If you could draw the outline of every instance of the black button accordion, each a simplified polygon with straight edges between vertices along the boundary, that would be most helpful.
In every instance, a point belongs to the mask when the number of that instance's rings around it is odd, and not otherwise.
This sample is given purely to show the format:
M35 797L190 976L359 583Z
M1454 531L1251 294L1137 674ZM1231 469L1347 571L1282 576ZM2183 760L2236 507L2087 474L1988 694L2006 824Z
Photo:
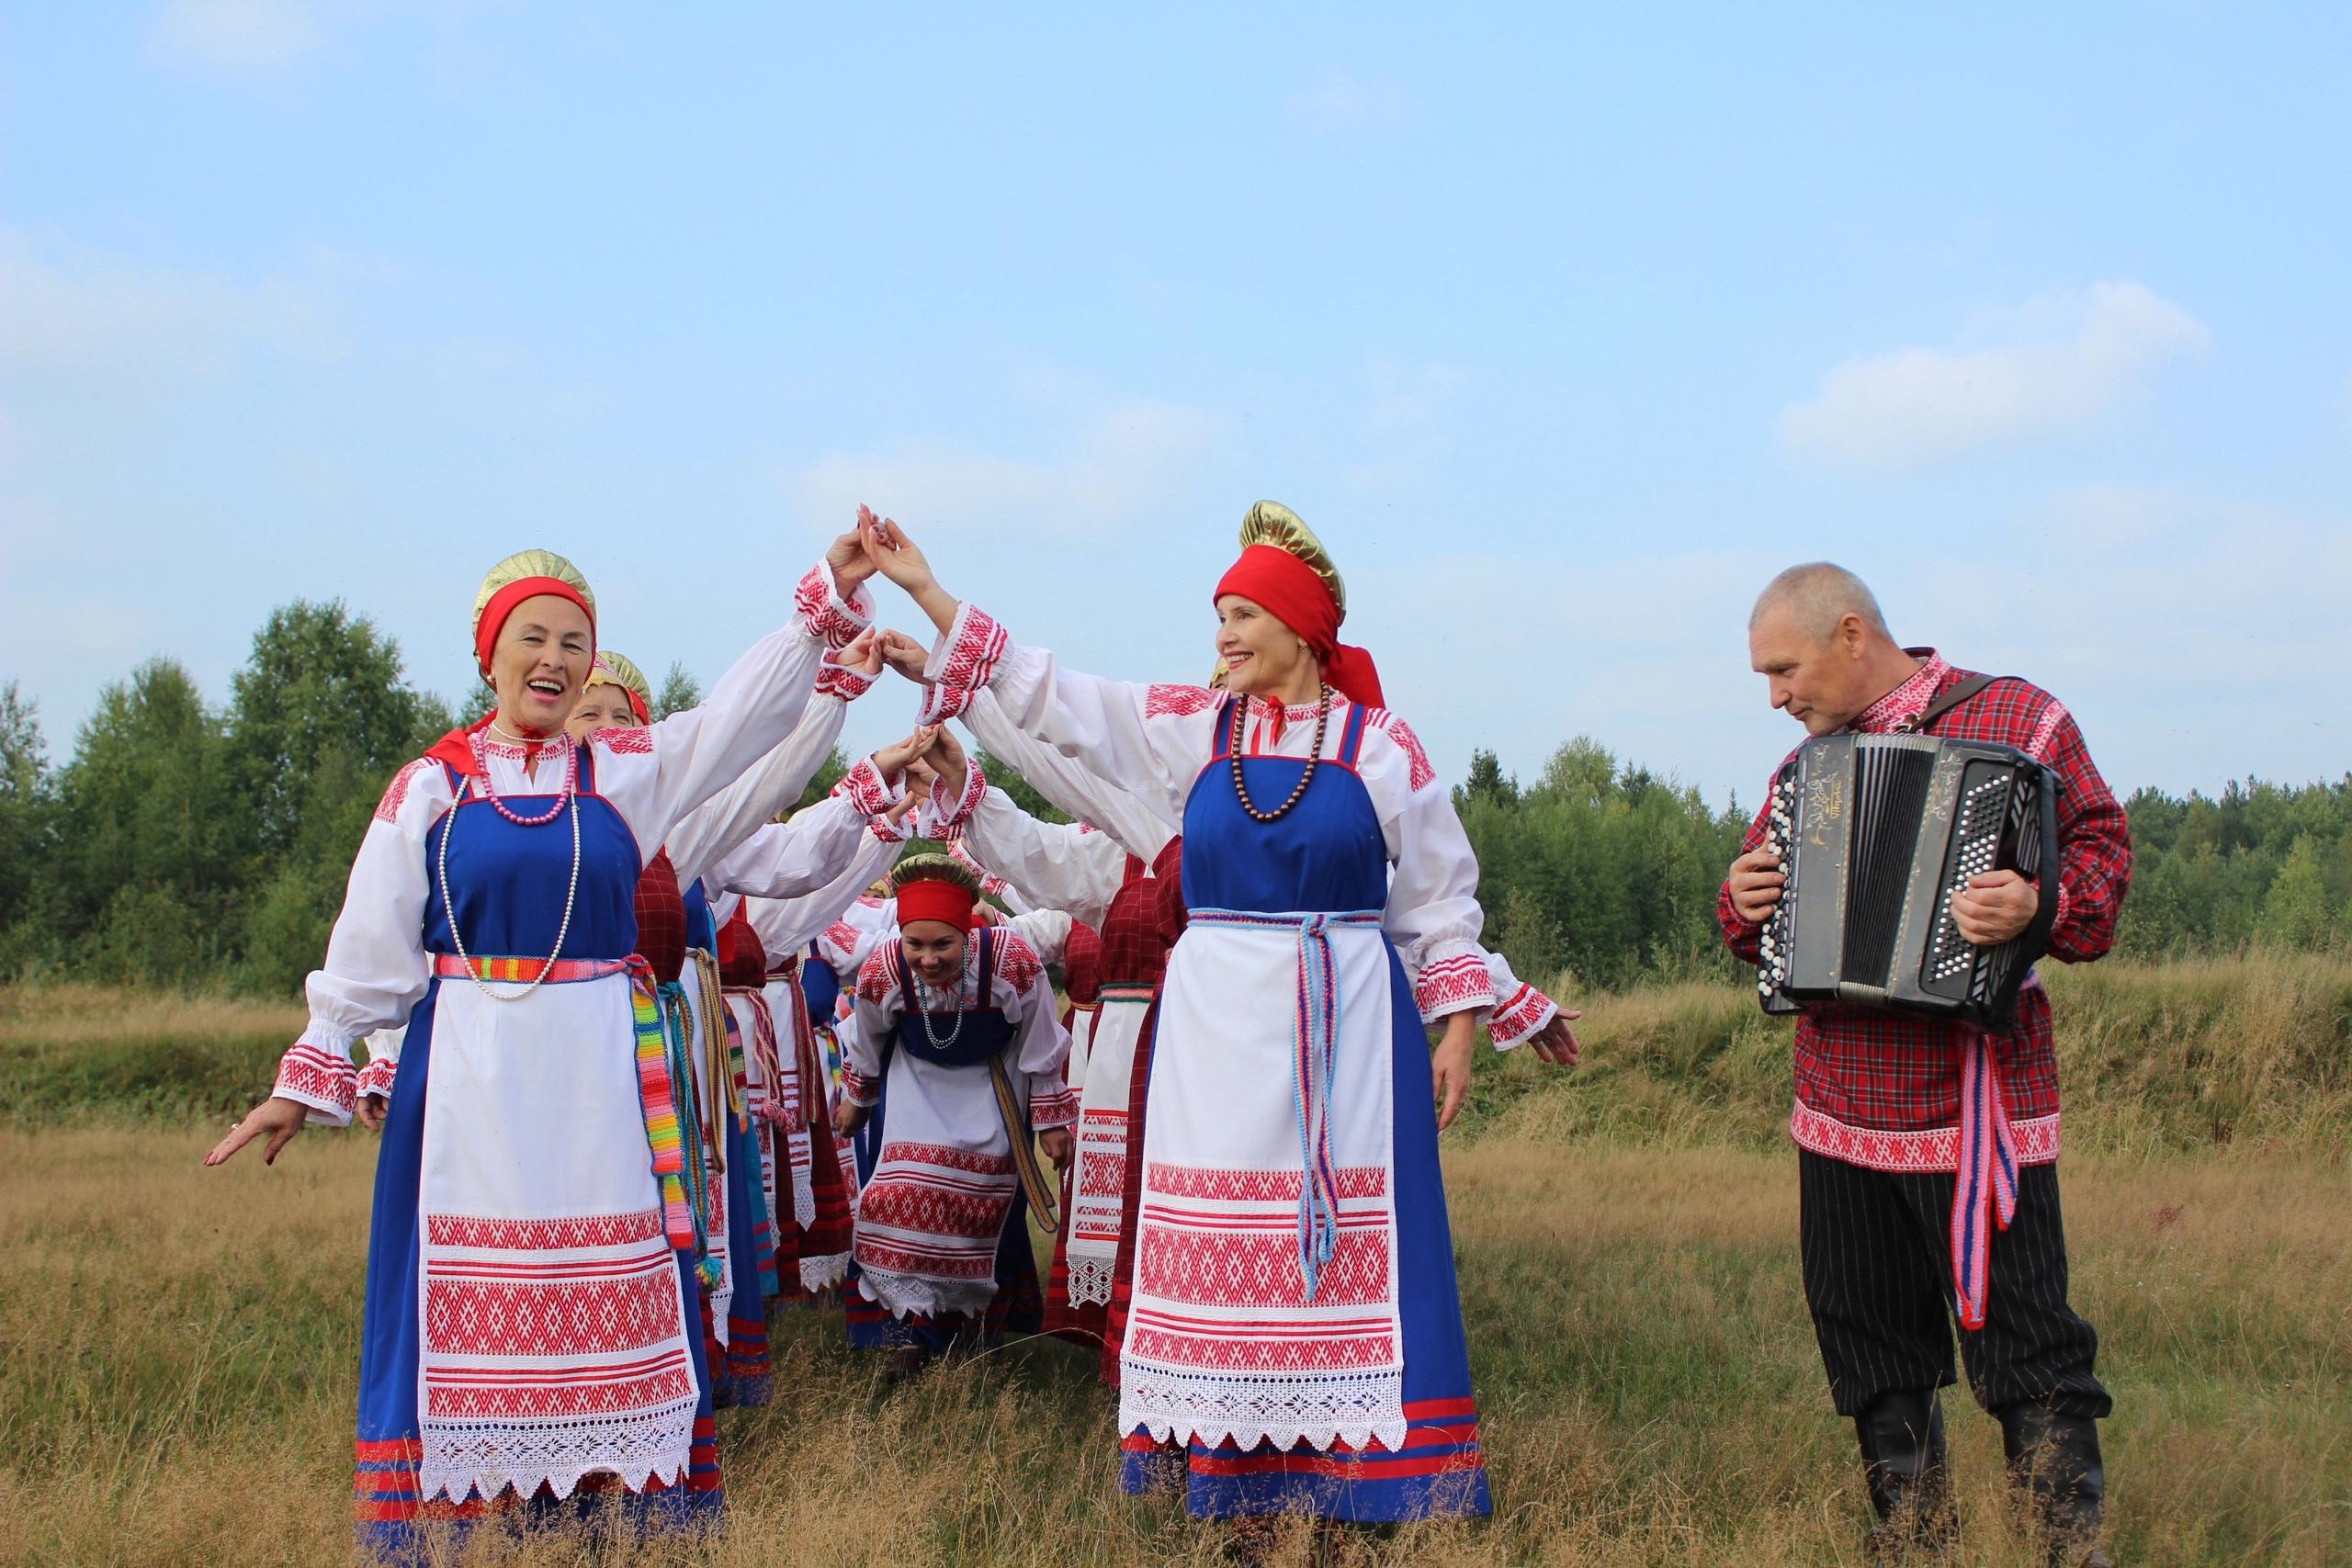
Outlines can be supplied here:
M1782 895L1761 936L1758 987L1766 1011L1790 1013L1808 1003L1837 1002L1894 1009L1997 1028L2009 1022L2024 979L2046 950L2057 899L2043 869L2058 866L2055 774L2014 747L1905 733L1817 736L1802 746L1773 781L1766 845L1777 852L1786 875ZM2001 868L2044 880L2043 895L2030 927L2012 941L1980 949L1962 937L1949 909L1951 897L1973 876Z

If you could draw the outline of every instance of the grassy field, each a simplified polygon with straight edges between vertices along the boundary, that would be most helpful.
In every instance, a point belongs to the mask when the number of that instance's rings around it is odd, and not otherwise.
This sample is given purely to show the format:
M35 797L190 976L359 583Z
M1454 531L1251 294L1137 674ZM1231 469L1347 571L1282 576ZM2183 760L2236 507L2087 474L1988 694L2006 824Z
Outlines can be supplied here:
M1594 1003L1585 1070L1565 1078L1521 1059L1487 1066L1473 1119L1447 1139L1456 1241L1498 1513L1486 1524L1423 1526L1351 1547L1364 1563L1860 1563L1866 1516L1849 1429L1829 1413L1796 1275L1793 1158L1775 1127L1786 1113L1786 1040L1731 988L1682 987ZM350 1432L372 1144L365 1134L305 1136L278 1165L199 1172L195 1162L299 1021L283 1010L79 993L0 994L0 1562L310 1564L349 1557ZM2329 1564L2352 1562L2352 1196L2347 1071L2352 964L2263 960L2060 976L2070 1102L2065 1179L2077 1302L2098 1326L2119 1413L2105 1432L2113 1493L2110 1547L2125 1564ZM833 1314L796 1312L778 1322L779 1403L720 1416L733 1529L702 1551L644 1557L728 1563L1211 1562L1220 1541L1168 1503L1123 1500L1115 1491L1111 1400L1073 1351L1047 1342L1012 1347L885 1393L847 1354ZM1993 1425L1949 1393L1969 1534L1964 1561L1997 1567L2030 1560L2006 1523ZM592 1560L572 1542L544 1540L478 1551L476 1559L549 1563Z

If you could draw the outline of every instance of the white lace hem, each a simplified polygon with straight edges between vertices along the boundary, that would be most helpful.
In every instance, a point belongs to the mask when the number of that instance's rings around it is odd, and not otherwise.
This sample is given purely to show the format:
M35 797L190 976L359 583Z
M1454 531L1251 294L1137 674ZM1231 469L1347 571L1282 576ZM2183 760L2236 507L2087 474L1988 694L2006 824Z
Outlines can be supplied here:
M830 1290L840 1286L845 1280L850 1260L849 1253L833 1254L802 1258L797 1264L802 1289L812 1292Z
M1074 1305L1109 1304L1113 1298L1115 1272L1115 1258L1111 1257L1083 1257L1072 1251L1066 1255L1069 1301Z
M1359 1450L1376 1442L1394 1453L1404 1449L1408 1426L1402 1412L1401 1371L1294 1380L1176 1373L1127 1361L1123 1363L1120 1430L1146 1427L1157 1442L1195 1440L1212 1446L1229 1441L1245 1451L1267 1442L1283 1450L1302 1442L1325 1451L1342 1442Z
M570 1496L582 1479L599 1473L618 1473L628 1491L643 1491L652 1481L682 1484L688 1465L697 1397L690 1395L673 1404L626 1416L558 1426L500 1423L424 1424L421 1435L420 1489L424 1498L463 1501L471 1490L489 1499L511 1485L520 1496L532 1496L543 1483L560 1499Z
M894 1318L902 1319L916 1312L936 1317L973 1314L984 1311L995 1295L994 1280L977 1281L953 1281L876 1269L861 1269L860 1285L862 1295L888 1310Z

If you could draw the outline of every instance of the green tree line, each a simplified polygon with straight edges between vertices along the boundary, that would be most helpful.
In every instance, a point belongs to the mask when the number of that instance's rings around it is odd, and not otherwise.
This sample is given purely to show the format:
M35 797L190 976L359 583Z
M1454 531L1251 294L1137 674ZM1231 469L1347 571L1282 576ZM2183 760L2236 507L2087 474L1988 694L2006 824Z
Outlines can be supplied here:
M296 603L272 613L217 706L176 661L153 659L105 689L64 761L51 763L36 708L13 681L0 683L0 979L40 976L289 993L320 958L353 854L387 779L453 723L481 712L482 693L457 705L409 683L396 644L339 603ZM1565 743L1526 785L1480 750L1453 795L1480 861L1489 942L1531 977L1572 971L1584 985L1620 987L1647 979L1731 974L1713 921L1715 890L1747 822L1736 799L1717 810L1696 791L1580 737ZM2212 796L2141 790L2128 800L2137 863L2118 944L2135 956L2162 957L2261 945L2320 952L2352 947L2352 776L2297 788L2250 780ZM656 698L657 714L693 705L698 687L673 664ZM1060 819L1013 771L991 761L989 773L1033 810ZM803 798L820 796L842 771L838 756Z

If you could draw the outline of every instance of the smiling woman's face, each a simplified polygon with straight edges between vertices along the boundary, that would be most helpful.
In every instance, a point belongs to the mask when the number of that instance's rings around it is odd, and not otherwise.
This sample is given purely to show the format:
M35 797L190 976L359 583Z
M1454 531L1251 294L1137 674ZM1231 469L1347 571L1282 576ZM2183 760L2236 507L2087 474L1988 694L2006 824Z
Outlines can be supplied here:
M492 654L492 682L499 699L499 722L512 731L548 736L563 727L580 700L594 657L594 633L588 615L574 602L555 593L526 598L513 610L501 630Z
M625 689L605 680L588 686L570 716L567 726L575 739L584 741L600 729L610 728L640 728L641 724Z
M1238 594L1227 593L1215 602L1218 621L1215 649L1226 667L1224 688L1251 696L1279 694L1289 690L1306 669L1315 663L1313 653L1295 630L1258 604Z
M960 977L965 961L967 931L942 921L918 919L902 926L901 936L905 954L922 981L937 989L950 987Z

